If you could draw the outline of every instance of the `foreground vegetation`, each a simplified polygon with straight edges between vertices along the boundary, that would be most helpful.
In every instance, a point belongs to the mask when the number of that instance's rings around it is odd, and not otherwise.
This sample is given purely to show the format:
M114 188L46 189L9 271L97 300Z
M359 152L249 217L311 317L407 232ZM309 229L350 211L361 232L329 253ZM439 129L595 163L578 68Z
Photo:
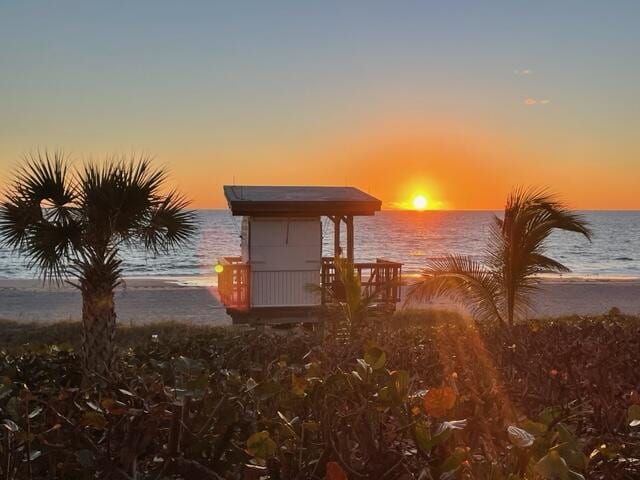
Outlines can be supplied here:
M122 283L122 266L121 249L123 245L137 245L154 254L180 247L190 240L196 229L194 213L185 209L189 202L175 191L165 194L167 171L153 167L150 159L145 156L126 158L111 157L102 163L87 162L78 169L72 168L68 157L62 153L45 151L28 156L0 197L0 242L28 259L28 265L38 271L45 281L61 283L65 282L80 290L82 298L82 361L86 372L108 373L114 360L113 338L116 330L115 289Z
M336 479L431 479L638 478L640 474L640 320L614 312L599 318L563 318L516 326L508 335L501 329L479 327L453 315L430 316L422 312L404 312L370 327L348 342L322 339L315 332L203 327L168 324L118 328L119 353L112 376L87 384L77 352L82 326L71 323L43 326L0 323L0 419L0 479L20 478L112 479L259 479L321 478Z

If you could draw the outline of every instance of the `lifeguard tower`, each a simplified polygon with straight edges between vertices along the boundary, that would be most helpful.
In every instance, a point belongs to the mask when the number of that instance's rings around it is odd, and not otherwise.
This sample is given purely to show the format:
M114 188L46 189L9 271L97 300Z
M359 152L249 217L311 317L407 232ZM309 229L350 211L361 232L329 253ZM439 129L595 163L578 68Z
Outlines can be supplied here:
M353 187L233 186L224 186L224 193L233 216L241 216L241 256L220 258L218 269L218 287L220 298L235 323L304 323L317 321L318 308L324 300L324 295L310 289L310 284L326 287L336 282L335 256L339 254L352 262L366 292L381 288L380 301L393 308L400 298L399 286L402 264L383 259L365 263L354 263L354 216L373 215L381 208L381 201ZM327 217L333 223L334 257L322 257L322 217ZM346 250L341 247L341 227L344 223L346 231Z

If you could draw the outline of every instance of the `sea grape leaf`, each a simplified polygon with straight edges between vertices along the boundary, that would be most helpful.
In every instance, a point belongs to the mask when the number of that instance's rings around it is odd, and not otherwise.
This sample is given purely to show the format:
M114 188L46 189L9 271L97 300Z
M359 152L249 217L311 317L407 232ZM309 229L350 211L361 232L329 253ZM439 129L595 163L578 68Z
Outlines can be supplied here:
M98 412L92 411L88 411L83 414L81 421L81 425L91 427L97 429L104 429L108 424L107 420L104 415Z
M348 480L346 473L342 468L337 462L331 461L332 462L327 462L326 467L326 473L325 480Z
M407 395L409 386L409 373L405 371L401 370L399 371L395 371L391 373L391 378L396 392L400 399L402 399Z
M450 409L455 405L456 397L455 391L450 386L446 386L441 388L433 388L427 391L423 399L423 405L426 412L430 415L437 418L445 416Z
M424 453L428 454L433 447L430 429L429 425L423 420L418 420L414 425L414 433L417 445L420 450Z
M584 455L582 442L570 431L561 423L556 426L556 430L558 433L558 441L560 444L557 448L558 452L565 460L570 467L582 470L586 469L588 462L588 458Z
M364 358L365 362L374 370L378 370L383 368L386 362L386 353L380 348L376 346L371 346L365 351Z
M250 391L254 389L258 384L254 379L250 377L247 381L245 387L246 391Z
M191 391L204 391L209 384L209 378L207 374L203 372L203 373L188 381L186 384L187 389Z
M527 448L533 445L535 441L535 437L531 434L525 430L514 426L508 426L507 431L510 442L514 445L521 448Z
M322 376L322 369L319 364L320 363L315 362L311 362L305 365L306 375L307 379L316 378L321 378Z
M292 372L291 376L291 380L292 384L291 390L294 395L301 397L305 395L305 392L308 382L306 378L298 376Z
M268 431L261 431L253 434L249 437L246 443L248 453L258 459L265 460L269 458L275 454L277 446L274 440L272 440Z
M276 381L271 380L259 383L253 390L254 394L261 400L267 400L275 396L280 392L280 385Z
M533 421L528 419L526 419L520 423L523 429L535 436L542 436L546 433L548 429L546 424L538 422Z
M444 461L440 467L441 474L440 479L444 480L450 478L455 478L455 473L465 459L466 459L467 453L466 449L460 447L456 447L455 451L448 457Z
M628 420L631 427L635 427L640 426L640 405L636 404L634 404L629 407L627 415Z
M540 422L548 426L552 423L558 418L562 415L562 409L559 407L552 407L554 406L545 408L540 414L539 417Z
M584 477L580 474L571 470L564 459L557 450L551 450L537 462L534 469L537 474L546 479L571 480L584 480Z

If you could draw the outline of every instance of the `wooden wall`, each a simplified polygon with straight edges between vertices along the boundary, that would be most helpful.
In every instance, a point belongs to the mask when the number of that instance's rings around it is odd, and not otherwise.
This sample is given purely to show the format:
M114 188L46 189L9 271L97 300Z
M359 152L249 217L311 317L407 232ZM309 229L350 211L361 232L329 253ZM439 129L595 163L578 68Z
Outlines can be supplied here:
M248 237L249 262L251 267L251 307L276 306L300 306L319 305L320 296L309 291L308 284L318 285L320 281L322 238L322 228L320 217L304 218L250 218Z

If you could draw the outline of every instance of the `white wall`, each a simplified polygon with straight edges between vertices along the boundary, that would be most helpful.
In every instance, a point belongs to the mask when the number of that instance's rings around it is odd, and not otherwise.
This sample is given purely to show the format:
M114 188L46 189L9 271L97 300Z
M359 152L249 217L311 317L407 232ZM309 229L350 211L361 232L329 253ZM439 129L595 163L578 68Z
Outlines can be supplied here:
M249 255L252 275L251 290L252 306L299 306L316 305L320 303L319 296L308 291L308 283L319 284L320 280L322 233L320 218L254 218L250 218L249 239Z
M320 301L319 295L310 291L305 287L309 284L319 284L320 280L319 274L316 270L311 271L285 271L281 272L269 271L262 271L252 272L251 295L252 306L259 307L272 306L311 306L318 305Z

